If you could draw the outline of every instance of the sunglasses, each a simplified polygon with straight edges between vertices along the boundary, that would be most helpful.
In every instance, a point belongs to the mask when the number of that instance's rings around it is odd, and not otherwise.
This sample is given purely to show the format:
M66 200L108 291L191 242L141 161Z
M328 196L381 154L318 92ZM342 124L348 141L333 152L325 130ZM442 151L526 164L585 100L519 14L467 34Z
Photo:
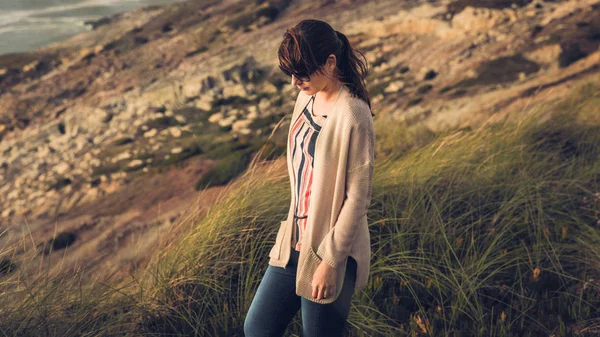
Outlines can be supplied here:
M302 82L306 82L310 81L310 76L306 74L300 73L291 73L284 70L281 71L287 76L290 77L293 75L296 79L298 79Z
M309 82L310 80L310 74L302 73L296 73L288 72L287 70L283 69L280 66L280 70L287 76L291 77L292 75L296 78L300 80L302 82Z
M294 78L295 77L300 80L300 81L304 83L304 82L308 82L310 81L310 77L309 75L305 75L299 74L298 75L294 74Z

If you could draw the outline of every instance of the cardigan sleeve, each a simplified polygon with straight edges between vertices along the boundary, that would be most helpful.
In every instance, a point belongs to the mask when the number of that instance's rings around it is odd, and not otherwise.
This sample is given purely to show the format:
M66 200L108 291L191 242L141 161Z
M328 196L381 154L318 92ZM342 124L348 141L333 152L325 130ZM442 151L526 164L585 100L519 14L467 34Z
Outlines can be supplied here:
M335 224L320 243L316 254L334 268L344 261L349 254L356 235L370 204L372 193L372 184L374 153L374 134L372 120L358 124L352 128L348 147L348 157L345 187L345 198Z

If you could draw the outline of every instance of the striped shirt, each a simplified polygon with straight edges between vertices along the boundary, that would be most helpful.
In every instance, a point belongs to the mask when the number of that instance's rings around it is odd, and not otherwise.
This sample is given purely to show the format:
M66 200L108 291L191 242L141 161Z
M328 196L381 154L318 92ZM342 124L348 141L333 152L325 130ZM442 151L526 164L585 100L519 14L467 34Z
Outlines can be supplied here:
M310 203L310 194L313 174L315 146L318 135L324 122L327 117L326 115L316 116L312 113L315 95L312 95L310 99L299 118L297 118L293 126L288 143L290 147L288 150L292 157L292 166L294 174L294 190L296 203L294 216L295 224L295 230L292 236L292 246L295 250L300 251L302 236L306 228L308 210Z

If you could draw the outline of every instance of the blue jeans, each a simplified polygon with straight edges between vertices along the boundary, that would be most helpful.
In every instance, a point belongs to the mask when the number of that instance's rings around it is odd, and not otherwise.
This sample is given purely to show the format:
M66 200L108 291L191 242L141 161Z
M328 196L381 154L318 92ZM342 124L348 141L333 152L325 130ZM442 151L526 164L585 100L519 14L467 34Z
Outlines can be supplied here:
M244 322L244 333L246 337L261 337L282 336L288 325L297 312L301 308L303 332L303 337L330 337L343 336L345 324L349 313L356 277L356 261L349 256L344 283L339 297L333 303L323 304L313 302L296 294L295 290L296 274L299 252L292 248L289 262L284 268L268 265L267 269L256 292Z

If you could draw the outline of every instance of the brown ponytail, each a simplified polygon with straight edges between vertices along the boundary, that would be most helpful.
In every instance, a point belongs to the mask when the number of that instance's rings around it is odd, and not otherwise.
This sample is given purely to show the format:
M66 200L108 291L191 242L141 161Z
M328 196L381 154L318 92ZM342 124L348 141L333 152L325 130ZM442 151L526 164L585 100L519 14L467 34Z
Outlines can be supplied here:
M371 107L369 95L364 84L364 78L368 75L368 71L366 58L360 51L353 49L347 37L342 33L336 30L335 33L342 42L343 46L340 57L338 57L338 67L340 71L339 77L343 84L347 84L354 95L364 100L368 105L371 110ZM357 57L357 53L364 58L365 62L364 62Z

